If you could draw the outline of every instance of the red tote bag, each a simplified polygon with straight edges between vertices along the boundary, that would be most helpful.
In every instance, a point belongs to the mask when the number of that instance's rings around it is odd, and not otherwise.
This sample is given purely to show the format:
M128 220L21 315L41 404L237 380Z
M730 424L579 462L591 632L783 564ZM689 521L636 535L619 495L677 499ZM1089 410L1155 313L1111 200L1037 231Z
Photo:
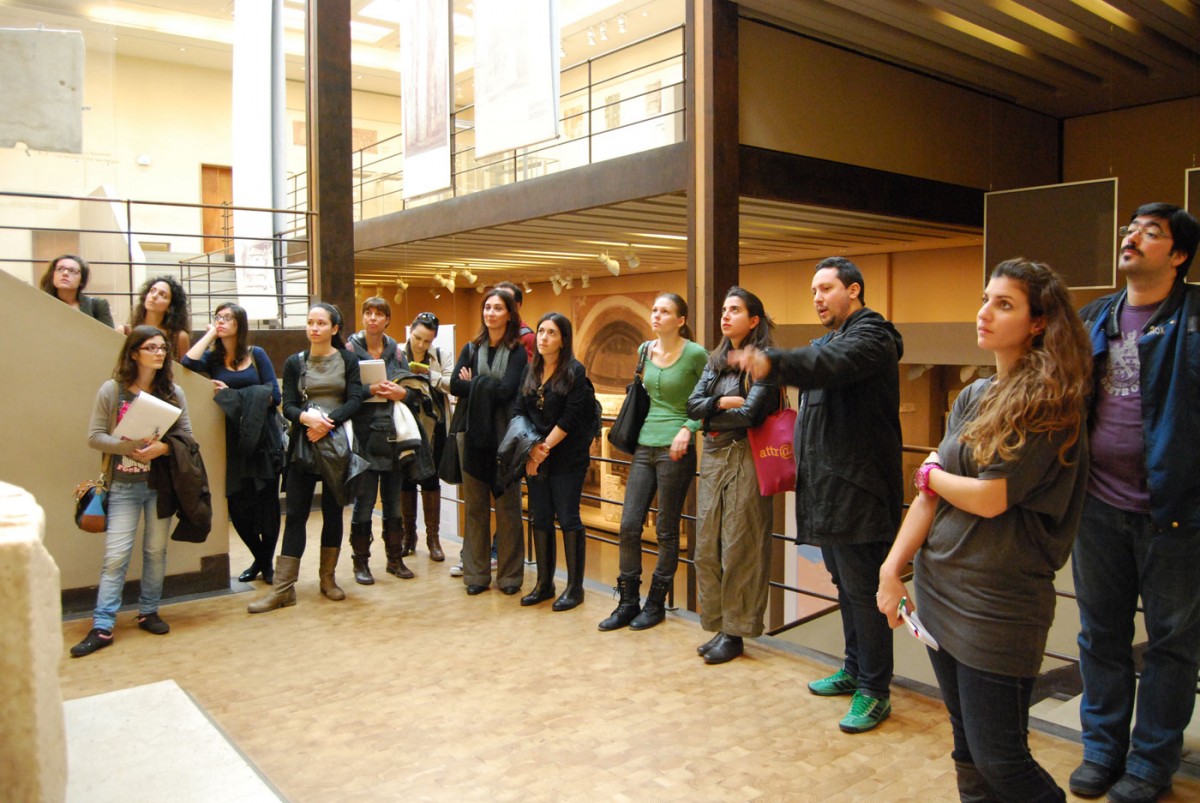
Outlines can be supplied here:
M793 436L797 413L787 403L787 396L781 391L781 408L770 414L762 424L748 430L748 439L752 450L760 492L765 497L795 489L796 467L793 443Z

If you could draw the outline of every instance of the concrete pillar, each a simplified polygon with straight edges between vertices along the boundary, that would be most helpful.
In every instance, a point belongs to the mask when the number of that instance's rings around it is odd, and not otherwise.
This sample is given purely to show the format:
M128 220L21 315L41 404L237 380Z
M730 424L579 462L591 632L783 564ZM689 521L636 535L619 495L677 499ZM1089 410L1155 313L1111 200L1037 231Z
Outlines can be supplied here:
M43 511L27 491L0 481L0 609L6 611L6 624L0 628L0 746L0 787L6 800L63 801L66 793L67 763L63 708L58 678L58 665L63 656L59 570L43 543L45 524ZM60 501L69 505L69 497Z

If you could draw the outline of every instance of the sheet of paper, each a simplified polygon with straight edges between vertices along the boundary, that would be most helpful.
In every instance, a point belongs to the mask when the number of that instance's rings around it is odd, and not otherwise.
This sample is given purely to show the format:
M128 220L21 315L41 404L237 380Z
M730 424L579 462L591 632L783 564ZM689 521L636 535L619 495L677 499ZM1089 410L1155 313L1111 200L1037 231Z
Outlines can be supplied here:
M180 416L181 409L143 391L130 403L126 412L114 430L112 435L129 440L160 440Z
M938 650L939 646L936 640L923 626L916 611L908 611L906 605L902 602L899 609L902 618L911 634L934 650Z

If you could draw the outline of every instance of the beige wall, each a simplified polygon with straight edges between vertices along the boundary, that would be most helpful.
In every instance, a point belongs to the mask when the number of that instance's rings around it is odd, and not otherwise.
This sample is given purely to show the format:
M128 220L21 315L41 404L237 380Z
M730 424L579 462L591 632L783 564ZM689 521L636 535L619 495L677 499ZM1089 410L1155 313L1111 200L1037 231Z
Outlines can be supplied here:
M58 564L63 590L97 585L104 551L104 536L79 531L73 523L73 488L80 482L100 475L100 453L87 446L87 433L97 389L111 374L123 340L116 332L71 309L50 296L0 272L0 314L11 331L23 333L19 340L12 337L0 352L0 370L7 383L2 410L6 421L5 460L0 461L0 480L27 489L46 512L46 547ZM210 381L176 365L175 377L187 397L192 427L206 463L213 500L213 532L203 544L171 542L168 551L168 575L199 572L202 557L228 553L228 519L224 496L224 420L213 401ZM140 577L140 552L136 548L128 579Z
M740 143L749 145L990 190L1052 183L1058 180L1058 126L1054 119L964 89L744 19L739 26Z
M1118 218L1124 222L1140 204L1158 201L1184 206L1185 181L1184 170L1200 166L1200 96L1185 99L1071 119L1064 122L1064 152L1063 180L1070 182L1118 176Z

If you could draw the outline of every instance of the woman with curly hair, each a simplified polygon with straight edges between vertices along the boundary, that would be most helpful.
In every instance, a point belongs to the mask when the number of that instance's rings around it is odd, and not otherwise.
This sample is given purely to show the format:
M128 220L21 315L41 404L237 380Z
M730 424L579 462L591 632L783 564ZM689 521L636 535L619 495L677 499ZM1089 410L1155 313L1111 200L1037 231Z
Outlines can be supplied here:
M63 254L50 261L40 281L40 289L109 327L115 327L108 301L102 298L85 296L82 292L87 286L90 275L90 267L82 257L71 254Z
M154 326L162 332L172 350L169 356L173 359L180 359L190 348L190 326L186 292L177 279L166 275L147 279L139 290L139 300L131 312L131 324L125 328L127 334L132 328L142 325Z
M1088 340L1062 281L1049 267L1020 258L1001 262L991 274L977 318L977 343L995 355L996 375L966 387L954 402L943 441L914 475L917 493L881 571L877 606L894 628L911 609L900 574L916 555L914 583L924 629L940 646L928 650L951 720L958 787L962 800L1064 801L1064 792L1030 754L1027 741L1028 710L1055 606L1054 576L1069 556L1081 513L1087 482L1088 449L1084 407L1092 364Z

